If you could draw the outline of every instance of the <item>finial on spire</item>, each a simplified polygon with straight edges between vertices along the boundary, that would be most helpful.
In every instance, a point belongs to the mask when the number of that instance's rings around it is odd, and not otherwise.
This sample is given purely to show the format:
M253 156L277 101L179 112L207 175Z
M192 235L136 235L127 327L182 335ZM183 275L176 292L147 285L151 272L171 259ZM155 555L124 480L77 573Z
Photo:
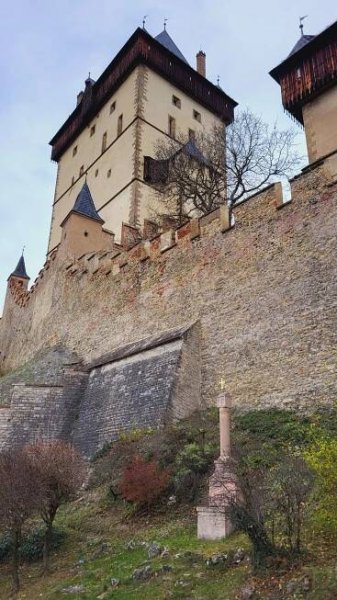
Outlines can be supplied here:
M220 77L221 76L217 75L217 86L221 85L220 84Z
M25 245L24 245L22 249L22 257L24 255Z
M300 22L299 26L301 33L302 37L304 35L303 30L304 27L303 24L304 19L308 17L308 15L306 15L299 18L299 24Z
M142 24L143 28L143 30L145 30L145 26L147 17L149 15L145 15L143 18Z
M169 18L164 18L164 29L166 32L166 26L168 19Z

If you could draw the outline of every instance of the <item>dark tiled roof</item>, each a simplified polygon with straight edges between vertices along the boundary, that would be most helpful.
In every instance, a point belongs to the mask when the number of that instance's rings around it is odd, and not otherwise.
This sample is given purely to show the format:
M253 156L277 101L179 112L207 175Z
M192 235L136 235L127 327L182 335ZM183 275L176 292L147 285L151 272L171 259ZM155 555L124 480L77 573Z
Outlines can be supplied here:
M183 55L170 36L165 29L160 34L155 37L155 39L167 49L187 64L189 64L188 62Z
M288 58L300 50L309 42L316 36L312 35L302 35L297 42L288 56Z
M206 159L202 153L197 147L194 143L194 142L190 140L185 144L182 146L181 151L186 154L197 160L199 162L207 164L207 160Z
M28 275L27 275L25 263L23 255L22 255L19 260L17 265L15 269L11 274L11 276L19 277L22 278L26 279L30 279Z
M88 186L86 182L85 182L78 196L77 197L73 209L69 212L73 213L77 213L83 215L100 222L104 223L103 219L99 215L96 210L95 205Z

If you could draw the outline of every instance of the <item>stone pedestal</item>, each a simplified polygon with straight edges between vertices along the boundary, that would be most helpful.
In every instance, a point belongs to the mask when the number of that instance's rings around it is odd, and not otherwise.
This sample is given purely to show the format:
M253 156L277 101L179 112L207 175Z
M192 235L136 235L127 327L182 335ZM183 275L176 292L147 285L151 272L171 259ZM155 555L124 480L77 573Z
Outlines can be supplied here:
M228 506L232 500L236 498L238 491L238 487L236 478L232 471L230 455L230 410L231 404L229 398L222 394L218 397L217 404L219 409L220 435L220 455L219 459L215 461L215 470L209 481L208 506L197 508L198 518L198 538L203 539L220 539L230 534L234 529L232 524L228 515Z
M209 506L207 507L198 507L197 510L198 515L197 528L197 535L199 539L203 539L214 540L221 539L229 535L233 530L232 524L225 511L221 511L218 507L213 507Z

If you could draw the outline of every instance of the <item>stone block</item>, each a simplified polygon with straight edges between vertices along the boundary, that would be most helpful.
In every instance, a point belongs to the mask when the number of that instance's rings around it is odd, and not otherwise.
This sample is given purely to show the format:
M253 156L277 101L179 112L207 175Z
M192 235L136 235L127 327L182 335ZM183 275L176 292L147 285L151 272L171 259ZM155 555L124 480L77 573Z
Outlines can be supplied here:
M197 507L197 539L216 540L224 538L231 534L235 530L227 514L215 507Z

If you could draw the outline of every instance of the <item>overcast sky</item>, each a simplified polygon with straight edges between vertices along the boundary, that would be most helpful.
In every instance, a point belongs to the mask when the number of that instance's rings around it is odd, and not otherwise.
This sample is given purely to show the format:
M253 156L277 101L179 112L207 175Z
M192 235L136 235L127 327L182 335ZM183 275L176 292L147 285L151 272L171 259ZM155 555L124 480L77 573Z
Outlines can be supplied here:
M110 0L16 0L12 2L0 0L0 73L1 77L0 110L1 127L0 132L0 314L8 275L15 267L24 245L27 270L33 281L45 259L57 165L51 162L48 142L74 108L77 94L89 72L95 80L147 14L146 28L154 37L162 30L164 17L168 19L167 30L191 65L195 65L195 54L201 47L207 54L207 77L215 83L218 74L222 88L242 106L248 106L270 123L277 120L280 127L289 127L293 122L283 113L278 86L267 73L287 56L300 35L298 24L299 16L308 15L305 24L305 33L316 34L337 18L336 0L284 0L278 3L267 0L170 0L145 0L122 2ZM299 127L299 142L303 144L303 133Z

